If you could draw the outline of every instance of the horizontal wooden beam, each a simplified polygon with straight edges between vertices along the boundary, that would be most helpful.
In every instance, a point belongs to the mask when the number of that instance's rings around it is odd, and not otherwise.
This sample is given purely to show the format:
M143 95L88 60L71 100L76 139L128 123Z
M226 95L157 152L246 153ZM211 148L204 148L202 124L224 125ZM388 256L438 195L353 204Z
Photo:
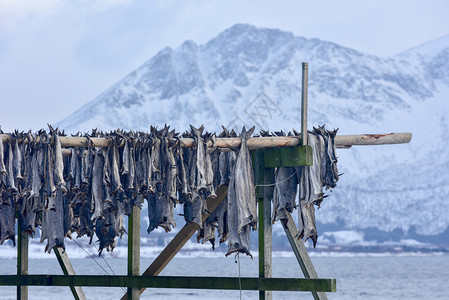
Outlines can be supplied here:
M238 277L195 277L173 276L127 276L116 275L112 276L96 275L2 275L0 278L0 286L75 286L118 287L129 287L166 288L199 289L240 290L239 280L241 285L241 290L260 290L283 291L311 291L336 292L336 279L330 279L282 278L257 278L243 277L239 279Z
M335 138L335 144L337 148L348 148L354 145L376 145L409 143L412 137L412 133L389 133L387 134L370 134L348 135L337 135ZM258 149L281 147L296 146L301 145L301 141L300 136L282 136L278 137L259 137L249 138L247 143L249 150ZM87 147L89 144L89 140L84 137L67 137L60 136L61 147ZM220 148L238 148L241 143L241 138L216 138L215 147ZM105 138L90 138L90 139L95 147L107 147L111 146L111 141ZM189 148L194 146L194 138L181 138L180 140L182 148L183 147ZM4 142L10 140L10 136L6 134L2 134L1 137ZM212 142L208 141L208 146L212 146Z

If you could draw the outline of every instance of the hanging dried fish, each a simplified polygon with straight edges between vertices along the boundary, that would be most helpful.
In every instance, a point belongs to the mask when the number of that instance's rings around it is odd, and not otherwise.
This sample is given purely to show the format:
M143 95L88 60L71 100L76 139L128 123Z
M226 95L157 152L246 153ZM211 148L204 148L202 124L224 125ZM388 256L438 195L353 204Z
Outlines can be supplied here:
M117 148L116 143L112 148L110 152L110 158L112 170L111 175L112 185L112 189L111 194L115 194L119 192L123 192L122 183L121 185L119 170L119 152Z
M327 135L326 135L325 139L327 150L327 156L328 158L327 163L328 167L326 171L326 175L324 185L325 183L326 188L334 188L336 187L336 183L339 179L339 177L337 165L337 158L335 152L335 144L334 140L338 129L333 130L335 131L327 131Z
M312 146L313 158L313 166L306 166L309 170L310 179L312 188L310 192L309 197L305 199L307 204L312 203L320 204L323 200L323 182L321 176L321 164L320 159L321 155L320 152L321 150L319 146L320 145L316 135L309 132L308 137L308 145Z
M113 250L115 247L115 238L117 234L116 229L114 213L106 210L104 217L96 220L95 227L95 232L100 242L99 247L99 255L101 255L102 251L106 248L108 252Z
M67 190L65 186L66 184L65 182L63 172L64 174L64 166L62 154L62 149L59 137L57 130L53 130L51 126L50 125L50 130L52 131L54 143L54 147L53 151L54 155L54 181L55 185L65 193Z
M44 194L45 200L45 204L44 206L45 210L55 210L56 188L54 184L53 172L54 168L53 159L54 151L53 153L52 148L50 145L50 140L47 135L46 141L44 145L45 152L44 153L44 167L45 187Z
M160 132L153 130L153 147L155 144L157 148L153 148L153 151L160 151L159 155L155 153L154 160L156 170L160 170L160 172L152 172L155 176L154 180L155 184L155 190L154 194L149 194L147 201L148 201L148 207L149 225L147 231L149 233L159 226L163 228L167 232L171 231L172 227L175 227L176 223L174 219L174 209L175 203L172 198L176 192L176 178L172 181L170 181L171 164L177 165L175 161L169 162L169 152L174 150L169 148L169 139L166 138L170 135L168 131L169 127L165 126ZM168 189L167 185L171 185ZM173 193L171 189L174 189Z
M177 188L179 196L179 202L181 203L185 203L189 194L188 170L188 166L184 158L184 151L181 147L179 142L173 147L176 147L177 159L177 167L179 171L177 183L178 188Z
M205 174L207 189L207 195L212 197L216 197L215 189L214 184L214 171L212 162L212 158L213 154L212 154L215 150L214 146L210 147L206 146L209 141L212 141L212 145L215 145L215 135L207 134L205 137L205 144L204 142L205 150Z
M19 191L18 190L15 184L14 175L14 166L13 168L14 163L14 159L13 152L12 148L13 148L11 141L10 141L8 145L8 149L7 168L7 172L6 183L7 189L10 193L15 194Z
M15 247L15 221L14 216L15 212L14 207L12 196L4 194L0 195L4 198L11 198L9 199L3 199L3 204L0 205L0 246L5 242L3 241L10 239L13 243ZM5 204L9 202L11 204Z
M104 159L101 151L97 151L99 152L95 152L94 158L94 162L92 170L92 199L90 209L92 213L91 221L95 221L96 219L101 217L102 213L103 204L104 198L104 188L103 175Z
M195 151L196 149L195 156L196 167L195 182L195 189L197 193L202 190L207 190L207 172L206 167L205 146L206 148L205 142L201 135L204 129L204 125L197 129L191 125L190 125L195 141L195 146L196 144Z
M45 248L46 252L50 253L53 247L60 247L65 248L64 243L64 221L63 198L63 193L61 189L56 190L55 204L54 209L50 210L44 210L43 213L42 226L41 243L47 240L47 244Z
M194 194L196 195L193 199L188 199L184 204L183 209L185 221L188 223L191 222L198 224L201 228L203 223L202 220L202 214L205 209L205 200L203 196L204 195Z
M2 175L6 175L7 173L4 161L4 147L2 138L0 138L0 174ZM3 133L0 129L0 134L4 134Z
M302 200L300 202L301 207L300 214L301 212L301 216L304 226L303 235L304 236L299 238L304 238L305 241L310 238L313 242L313 246L316 247L316 245L318 237L316 226L315 215L315 211L314 204L312 203L307 204L306 201Z
M288 167L281 167L276 169L275 174L275 185L273 197L273 210L272 221L273 223L281 219L287 219L287 215L286 212L292 213L294 208L296 208L296 203L297 187L298 183L297 180L296 171L294 167L286 168Z
M17 180L21 180L21 181L25 179L22 175L22 155L21 148L18 144L18 140L20 137L17 131L16 134L13 139L14 150L13 151L14 162L13 166L14 172L14 178Z
M93 237L94 231L94 226L92 221L91 220L92 213L90 211L90 206L87 202L80 206L79 211L79 229L77 232L77 237L81 237L85 235L90 238L90 242L91 242ZM91 195L88 195L88 199L89 197Z
M163 146L165 154L166 159L165 172L166 172L165 181L166 190L165 192L168 198L176 204L178 200L177 197L177 188L176 183L178 175L178 170L174 152L175 152L175 144L171 146L171 142L173 131L168 137L164 138L163 142ZM179 143L179 140L175 142L175 143Z
M244 253L251 256L249 251L250 229L256 230L257 226L257 213L255 191L251 159L246 141L251 136L254 131L254 127L247 131L244 126L241 135L241 144L230 180L228 192L228 202L229 240L227 256L235 252Z
M154 194L150 194L147 200L148 204L148 209L149 225L147 230L148 234L158 227L162 227L166 232L170 232L176 225L174 218L174 203L167 197L158 188Z

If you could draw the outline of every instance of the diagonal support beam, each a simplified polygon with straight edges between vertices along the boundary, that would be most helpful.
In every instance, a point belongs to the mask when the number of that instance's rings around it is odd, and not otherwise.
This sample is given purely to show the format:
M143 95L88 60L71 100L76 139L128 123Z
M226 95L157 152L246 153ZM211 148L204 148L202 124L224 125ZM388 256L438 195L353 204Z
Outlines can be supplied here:
M187 223L178 233L147 269L143 272L142 276L157 276L174 257L200 227L195 223ZM216 192L217 196L216 198L207 198L207 204L208 212L203 213L202 219L203 223L209 216L219 205L223 201L227 195L227 185L222 185L218 187ZM126 294L122 296L121 300L129 299ZM140 295L144 292L146 288L140 288Z
M64 275L76 275L73 267L67 254L63 248L59 247L54 247L53 250L56 256ZM83 290L81 286L77 286L69 285L75 300L86 300L86 298Z
M283 227L291 246L300 266L305 278L309 278L314 279L318 278L318 276L308 253L302 240L297 238L298 232L296 226L292 217L290 213L286 212L287 217L288 219L281 220ZM312 294L315 300L328 300L327 295L323 292L312 291Z

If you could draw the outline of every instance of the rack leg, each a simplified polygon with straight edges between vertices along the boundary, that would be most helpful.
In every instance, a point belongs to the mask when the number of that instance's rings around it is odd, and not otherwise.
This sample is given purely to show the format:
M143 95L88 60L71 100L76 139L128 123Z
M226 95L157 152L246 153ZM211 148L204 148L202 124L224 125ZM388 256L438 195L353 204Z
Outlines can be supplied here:
M132 212L128 219L128 275L140 276L140 238L141 216L141 211L140 207L132 206ZM140 289L137 287L128 287L127 294L128 299L136 300L140 299Z
M271 199L273 195L273 187L263 187L263 193L262 191L263 198L260 198L258 202L259 206L258 208L259 226L259 238L258 242L259 246L259 277L264 278L272 278L272 234L271 211ZM274 169L267 169L263 168L263 181L265 185L270 184L274 181ZM264 300L272 300L272 291L259 291L259 299Z
M20 217L18 220L18 226L17 257L17 275L28 275L28 234L22 234L20 223L21 223ZM28 286L17 286L17 300L28 300Z

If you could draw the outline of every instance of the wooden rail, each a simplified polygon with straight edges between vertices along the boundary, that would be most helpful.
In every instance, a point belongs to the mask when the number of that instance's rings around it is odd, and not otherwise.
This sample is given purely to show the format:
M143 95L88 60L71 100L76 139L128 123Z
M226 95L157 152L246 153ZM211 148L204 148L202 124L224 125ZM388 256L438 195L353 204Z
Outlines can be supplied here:
M282 291L311 291L332 292L336 292L336 279L278 278L225 277L161 276L137 276L115 275L106 276L100 275L2 275L0 278L0 286L64 286L127 287L132 286L136 287L157 288L203 289L236 290L240 290L240 284L242 290L259 290Z

